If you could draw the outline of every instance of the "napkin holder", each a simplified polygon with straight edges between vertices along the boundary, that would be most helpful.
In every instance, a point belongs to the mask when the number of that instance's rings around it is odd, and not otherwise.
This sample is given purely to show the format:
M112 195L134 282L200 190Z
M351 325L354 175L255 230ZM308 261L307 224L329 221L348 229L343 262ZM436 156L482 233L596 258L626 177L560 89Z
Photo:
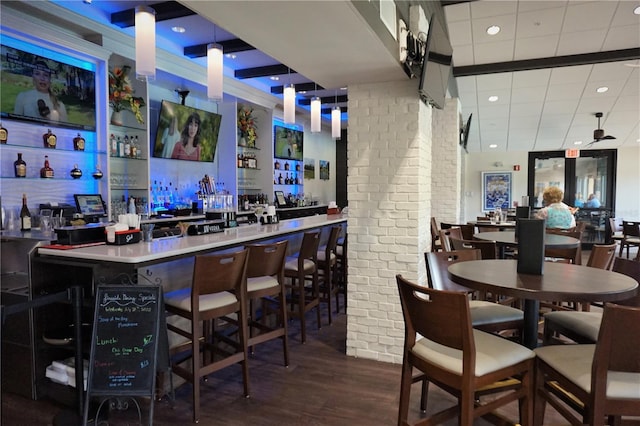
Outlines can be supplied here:
M520 273L534 275L543 275L545 244L545 219L528 219L522 218L517 220L516 229L517 233L518 249L517 272Z

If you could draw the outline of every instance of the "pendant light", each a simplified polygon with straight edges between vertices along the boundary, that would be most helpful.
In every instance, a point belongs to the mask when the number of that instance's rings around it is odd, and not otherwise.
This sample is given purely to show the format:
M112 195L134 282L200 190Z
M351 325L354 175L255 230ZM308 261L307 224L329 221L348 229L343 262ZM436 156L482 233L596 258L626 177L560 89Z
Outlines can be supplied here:
M143 81L154 80L156 71L156 46L155 23L155 10L149 7L141 5L136 7L135 12L135 42L136 72L136 78Z
M223 97L223 48L221 44L216 43L215 26L214 27L214 43L207 44L207 91L208 99L215 101L221 101Z
M284 124L295 124L295 89L294 85L290 83L284 87L283 96L284 94ZM290 67L289 70L289 81L290 79Z
M337 93L336 91L335 100L335 104L336 104L332 110L331 114L332 132L332 138L337 139L341 139L341 111L339 106L337 106Z
M311 122L311 133L319 133L321 130L321 100L316 94L311 100L310 104ZM316 83L315 88L317 92L317 85Z

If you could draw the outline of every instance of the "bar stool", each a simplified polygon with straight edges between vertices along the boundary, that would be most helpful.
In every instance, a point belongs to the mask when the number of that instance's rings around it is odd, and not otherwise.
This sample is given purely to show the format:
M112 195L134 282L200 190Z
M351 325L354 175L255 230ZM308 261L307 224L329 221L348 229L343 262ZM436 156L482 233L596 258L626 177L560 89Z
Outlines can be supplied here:
M166 309L169 313L177 315L190 321L190 329L186 330L175 325L167 324L169 330L189 339L191 366L191 370L172 361L172 371L193 385L193 421L198 423L200 410L200 379L204 376L236 363L242 363L244 395L249 396L247 322L246 277L248 250L244 249L237 252L224 254L200 255L195 257L193 277L191 287L172 291L164 295ZM235 352L231 353L225 352L226 357L213 362L213 353L218 352L214 346L214 320L222 318L227 319L229 314L236 314L240 322L236 335L237 339L234 346ZM207 364L206 353L210 352L210 358Z
M320 232L316 231L305 232L302 241L300 250L296 257L288 257L286 260L284 274L290 280L285 284L290 293L290 298L291 310L287 312L290 316L299 318L301 323L301 341L303 344L306 340L306 326L305 313L316 307L318 330L321 326L321 318L319 304L319 290L317 260L317 253L320 237ZM306 281L310 281L310 286L306 285Z
M337 275L336 284L338 288L338 292L336 295L336 312L339 312L339 306L338 295L342 293L344 300L344 308L346 314L347 306L347 287L348 261L347 257L348 239L346 232L344 237L338 239L338 243L336 247Z
M288 241L284 240L279 242L268 244L255 244L245 246L249 251L249 260L247 268L247 299L250 305L249 312L250 317L248 322L249 328L248 346L253 350L254 345L276 338L281 338L283 343L284 365L289 366L288 344L286 290L284 284L284 266ZM267 324L268 313L272 310L271 306L274 302L277 306L276 323L273 327ZM256 315L257 307L254 305L261 301L261 314L259 319ZM254 335L253 331L257 330L258 334Z
M317 261L319 280L320 296L320 301L327 303L328 311L328 323L332 324L332 299L335 295L337 306L339 302L338 297L338 290L336 282L337 268L337 261L336 250L338 239L343 229L339 226L333 226L330 230L326 245L320 247L317 253Z

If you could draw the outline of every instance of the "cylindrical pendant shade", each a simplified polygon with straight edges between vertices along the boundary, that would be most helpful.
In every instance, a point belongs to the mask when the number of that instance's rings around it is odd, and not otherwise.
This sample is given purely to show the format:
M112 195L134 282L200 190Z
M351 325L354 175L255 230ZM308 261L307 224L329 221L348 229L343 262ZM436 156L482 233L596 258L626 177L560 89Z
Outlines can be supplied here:
M332 130L332 138L339 139L341 138L341 112L340 108L336 106L332 110L331 114Z
M155 23L155 12L152 8L145 6L137 6L135 16L135 33L136 77L141 80L145 81L155 79L156 67L156 46Z
M315 95L311 100L310 104L311 124L311 133L319 133L321 130L321 99Z
M284 87L284 120L283 120L285 124L295 124L295 90L294 85L291 84Z
M223 48L220 44L212 43L207 45L207 92L209 100L221 101L223 97Z

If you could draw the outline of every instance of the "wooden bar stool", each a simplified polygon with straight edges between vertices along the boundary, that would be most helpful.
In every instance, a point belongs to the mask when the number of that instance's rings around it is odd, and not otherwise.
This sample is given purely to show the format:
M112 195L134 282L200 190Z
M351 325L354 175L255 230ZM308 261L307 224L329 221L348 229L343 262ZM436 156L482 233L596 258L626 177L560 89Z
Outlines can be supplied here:
M332 324L332 298L335 296L337 306L339 304L338 293L338 288L336 283L337 267L337 259L336 250L338 239L340 236L342 229L340 226L334 226L330 228L329 235L326 245L320 247L317 253L317 260L319 280L320 296L320 301L327 303L328 313L328 323Z
M320 237L320 232L316 231L305 232L302 241L300 250L296 257L289 257L286 259L284 275L290 280L285 284L290 293L290 298L291 310L287 312L290 316L299 318L301 323L301 341L303 344L306 340L306 326L305 313L316 307L318 330L321 326L321 318L319 304L319 291L317 257L317 253ZM308 280L310 282L309 286L305 285Z
M249 260L247 268L247 299L250 306L249 330L248 345L253 349L254 345L276 338L281 338L283 343L284 365L289 366L288 343L286 292L284 274L284 266L288 241L284 241L268 244L258 244L245 246L249 251ZM276 324L272 326L267 324L268 314L272 311L274 302L276 306ZM261 314L259 319L256 315L257 307L254 305L261 301Z
M244 395L249 396L247 322L246 277L248 250L244 249L238 252L216 255L200 255L195 257L193 277L191 287L172 291L164 295L166 308L169 313L177 315L190 321L190 329L186 330L172 324L166 324L169 330L189 339L190 355L186 358L182 358L180 363L172 363L173 372L192 384L193 394L193 421L198 423L200 410L200 379L205 376L221 369L237 363L242 363ZM226 357L215 361L212 354L220 352L214 347L214 329L208 325L217 319L227 319L229 314L236 314L240 323L235 334L237 338L234 345L235 352L225 352ZM180 364L190 357L191 359L191 369ZM211 355L208 363L206 357L207 352Z
M343 294L345 314L347 310L347 287L348 265L348 259L347 255L348 247L348 235L345 233L344 237L340 238L336 247L337 275L336 284L338 288L338 292L336 295L336 312L339 312L339 307L340 307L338 298L339 294Z

